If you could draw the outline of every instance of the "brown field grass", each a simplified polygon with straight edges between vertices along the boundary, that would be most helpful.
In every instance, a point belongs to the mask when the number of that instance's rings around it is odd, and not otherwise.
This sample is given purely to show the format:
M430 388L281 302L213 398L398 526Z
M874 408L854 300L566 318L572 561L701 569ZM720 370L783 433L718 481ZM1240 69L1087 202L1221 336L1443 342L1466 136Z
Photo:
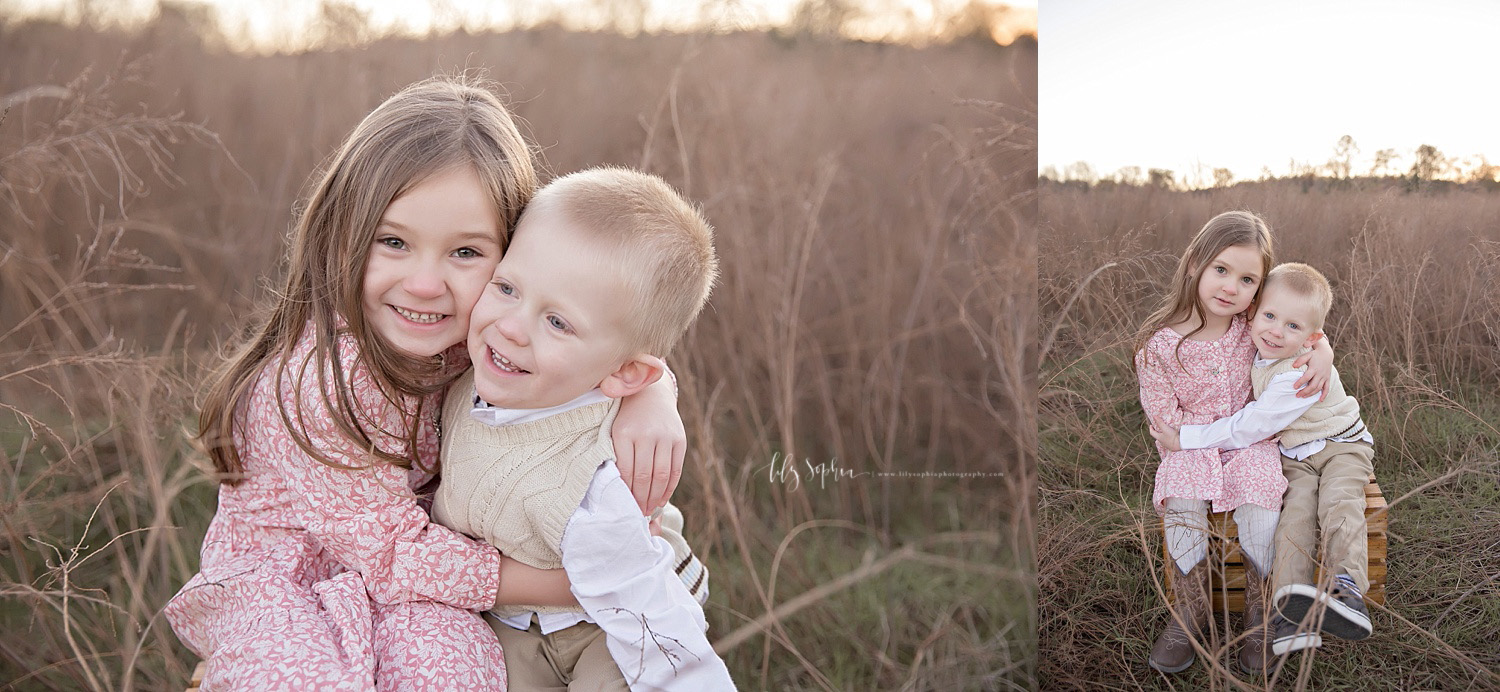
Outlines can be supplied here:
M170 15L136 33L100 33L44 23L0 25L0 96L11 106L0 124L0 554L0 682L17 688L168 689L183 686L194 661L159 616L164 603L196 568L198 543L214 506L214 490L183 435L203 373L267 298L293 209L311 170L371 107L406 83L443 71L482 67L503 86L551 171L615 162L659 173L700 202L717 228L725 278L675 362L692 449L678 499L715 577L710 630L745 689L1006 689L1032 686L1031 507L1035 341L1035 44L962 43L925 49L747 34L627 38L547 29L423 40L385 39L361 48L255 58L215 51ZM792 486L767 473L775 457L836 463L867 476Z
M1042 345L1037 522L1039 686L1048 689L1495 689L1500 683L1500 580L1500 422L1500 194L1476 188L1409 192L1401 185L1305 186L1298 181L1271 181L1196 192L1177 192L1145 187L1042 183L1039 192L1039 304ZM1336 291L1328 328L1345 388L1358 399L1377 440L1376 473L1390 506L1387 602L1372 609L1376 633L1365 643L1328 642L1315 655L1297 658L1269 683L1231 674L1224 649L1213 667L1202 662L1179 676L1164 676L1146 667L1146 655L1165 618L1157 519L1148 506L1157 457L1148 437L1130 361L1132 337L1156 302L1187 240L1216 212L1244 208L1262 214L1274 229L1278 261L1306 261L1328 274Z

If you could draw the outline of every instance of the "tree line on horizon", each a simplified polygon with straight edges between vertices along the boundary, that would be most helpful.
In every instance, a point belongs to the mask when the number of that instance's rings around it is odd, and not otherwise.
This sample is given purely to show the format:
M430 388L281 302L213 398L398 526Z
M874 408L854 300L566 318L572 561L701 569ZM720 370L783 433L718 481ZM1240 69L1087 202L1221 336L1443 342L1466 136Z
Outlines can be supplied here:
M1180 191L1228 187L1247 182L1293 181L1302 184L1304 192L1315 185L1326 187L1348 187L1368 184L1401 185L1412 191L1458 187L1500 190L1500 165L1489 162L1486 156L1457 157L1446 155L1433 145L1423 144L1407 153L1391 148L1376 150L1368 169L1356 169L1356 156L1361 150L1351 135L1344 135L1337 142L1329 159L1323 163L1310 163L1291 160L1285 174L1279 175L1265 165L1256 178L1237 178L1230 169L1201 167L1190 175L1181 175L1170 169L1127 166L1110 173L1100 173L1087 161L1078 161L1063 167L1046 166L1038 177L1044 182L1086 187L1148 187Z
M779 24L733 2L702 0L668 14L655 10L648 0L582 0L574 2L539 2L517 5L509 19L490 24L476 24L449 3L433 3L433 18L425 37L436 38L453 33L484 33L557 28L568 31L619 33L628 36L655 33L765 31L785 40L812 39L905 44L921 46L970 41L989 42L1003 46L1023 38L1036 39L1035 12L987 0L965 0L938 8L926 18L911 8L861 0L795 0L786 19ZM218 50L258 53L287 53L354 48L385 38L420 36L422 32L376 21L372 10L348 0L318 0L304 27L285 27L282 35L271 41L255 36L243 19L231 17L215 6L194 0L154 0L154 4L125 4L95 0L66 0L38 9L21 0L0 0L0 21L50 21L105 31L151 26L187 36L206 47Z

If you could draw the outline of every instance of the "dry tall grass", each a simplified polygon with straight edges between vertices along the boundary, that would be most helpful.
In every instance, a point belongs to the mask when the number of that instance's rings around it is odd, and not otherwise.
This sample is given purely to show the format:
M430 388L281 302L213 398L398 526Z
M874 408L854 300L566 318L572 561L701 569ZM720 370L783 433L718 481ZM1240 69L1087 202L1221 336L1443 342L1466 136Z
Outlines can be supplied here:
M383 40L359 49L254 58L215 52L170 16L136 34L94 33L45 23L0 26L0 96L15 102L0 126L0 464L0 682L21 688L166 689L182 686L193 662L159 617L161 606L196 567L196 551L215 496L182 435L203 370L265 297L304 178L363 114L398 87L441 70L483 65L505 88L552 171L614 162L660 173L701 203L717 227L725 280L675 361L692 445L680 499L695 543L714 571L711 630L745 689L1002 689L1030 685L1030 457L1033 442L1035 43L1002 47L975 42L923 49L747 35L622 37L547 30L429 40ZM801 459L865 475L814 479ZM773 459L794 459L801 484L769 474Z
M1203 688L1208 689L1492 689L1500 685L1500 574L1500 396L1500 195L1475 189L1414 193L1395 187L1307 189L1297 181L1272 181L1197 192L1173 192L1148 187L1041 184L1039 285L1042 339L1038 524L1039 682L1051 689ZM1332 641L1314 655L1297 658L1270 685L1230 673L1222 654L1211 670L1204 662L1171 679L1146 668L1146 655L1165 618L1156 518L1148 506L1156 462L1129 361L1133 334L1160 296L1180 252L1205 220L1229 208L1260 212L1274 228L1278 261L1305 261L1323 270L1334 283L1336 298L1328 327L1345 387L1359 400L1376 439L1376 473L1390 505L1387 603L1373 609L1376 634L1365 643Z

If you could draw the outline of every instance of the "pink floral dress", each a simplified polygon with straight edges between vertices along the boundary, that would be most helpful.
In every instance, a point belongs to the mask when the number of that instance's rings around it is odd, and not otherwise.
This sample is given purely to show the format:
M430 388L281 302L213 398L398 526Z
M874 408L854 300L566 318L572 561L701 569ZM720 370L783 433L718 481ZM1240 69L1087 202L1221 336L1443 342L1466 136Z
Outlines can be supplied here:
M200 569L164 609L178 638L209 663L201 689L357 689L503 690L507 678L498 639L475 611L492 607L498 589L500 556L496 549L430 522L413 491L431 478L424 472L383 465L352 471L326 466L303 452L287 431L276 402L274 364L267 367L236 414L235 441L248 476L239 486L220 485L219 507L204 538ZM340 344L355 403L379 448L405 457L408 451L401 435L416 406L393 403L380 393L357 356L354 338L344 335ZM306 433L314 445L333 460L349 465L370 466L362 448L343 439L328 416L308 416ZM298 399L307 412L323 411L315 367L307 367L305 388L297 390L298 367L291 367L282 385L294 421ZM415 456L432 465L440 448L434 424L425 424ZM310 328L296 347L291 363L307 364L313 342ZM440 401L430 401L424 411L440 412Z
M1209 423L1238 411L1251 397L1250 371L1256 354L1245 318L1236 316L1225 334L1215 341L1185 340L1169 327L1159 330L1136 357L1141 403L1148 416L1160 418L1175 425ZM1152 503L1159 513L1164 512L1163 501L1170 497L1210 500L1214 512L1230 511L1247 502L1272 510L1279 510L1287 484L1281 469L1279 449L1274 441L1265 440L1240 450L1207 449L1167 452L1157 447L1163 458L1156 472Z

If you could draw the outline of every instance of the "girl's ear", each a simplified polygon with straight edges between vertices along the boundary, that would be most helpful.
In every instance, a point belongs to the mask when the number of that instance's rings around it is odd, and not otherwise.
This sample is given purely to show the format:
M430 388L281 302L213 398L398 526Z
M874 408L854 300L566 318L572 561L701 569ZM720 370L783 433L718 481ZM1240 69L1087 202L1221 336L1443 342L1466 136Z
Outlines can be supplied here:
M641 353L632 356L614 372L607 376L600 384L601 391L607 396L613 398L625 398L641 391L658 380L664 372L665 364L661 358L647 354Z

